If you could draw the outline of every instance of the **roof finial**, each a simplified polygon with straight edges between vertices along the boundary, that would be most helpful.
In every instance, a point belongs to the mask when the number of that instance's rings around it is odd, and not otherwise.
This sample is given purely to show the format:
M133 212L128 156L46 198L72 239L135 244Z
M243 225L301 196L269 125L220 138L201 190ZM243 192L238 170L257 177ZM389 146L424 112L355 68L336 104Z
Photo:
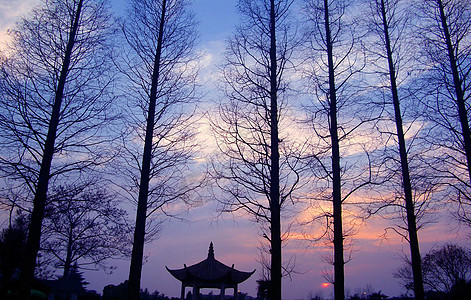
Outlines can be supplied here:
M208 254L208 258L210 258L214 259L214 253L213 244L211 241L209 248Z

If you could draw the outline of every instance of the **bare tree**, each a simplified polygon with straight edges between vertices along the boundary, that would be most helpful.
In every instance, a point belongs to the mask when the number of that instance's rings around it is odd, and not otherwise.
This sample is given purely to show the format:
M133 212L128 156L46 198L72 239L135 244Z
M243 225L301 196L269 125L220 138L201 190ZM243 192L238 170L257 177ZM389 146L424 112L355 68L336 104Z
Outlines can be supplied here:
M335 299L345 299L344 287L345 283L344 267L345 261L346 238L353 233L354 228L345 228L344 219L357 217L350 214L358 203L357 195L373 181L374 173L370 165L369 150L362 137L367 135L372 126L367 125L376 118L375 109L371 110L362 94L365 88L360 75L365 65L365 60L359 42L360 36L355 25L355 16L350 8L356 3L349 1L306 1L305 9L307 22L307 76L309 83L309 91L313 98L306 108L309 114L309 122L314 132L311 138L310 164L311 170L317 180L313 186L312 201L315 205L314 211L320 212L309 222L323 221L324 230L318 238L327 236L333 244L333 259L334 271L333 278L328 278L334 285ZM344 205L352 205L349 213L344 211ZM332 205L327 208L325 201Z
M39 248L42 224L50 179L59 180L69 174L69 180L73 180L82 173L102 162L108 152L100 147L105 139L104 128L112 119L109 109L111 104L110 87L112 82L110 57L113 48L109 41L113 34L112 21L105 1L78 0L47 0L26 18L22 19L12 31L13 42L7 53L9 57L3 61L1 87L2 97L0 101L1 116L0 121L1 169L3 177L15 181L17 185L28 188L33 201L32 211L23 270L21 275L23 284L22 298L27 299L33 277L36 258Z
M471 280L471 250L452 244L445 244L442 248L430 251L423 259L423 266L424 282L430 290L440 291L444 291L448 293L452 292L454 286L458 284L462 281L466 282Z
M471 250L452 244L447 244L438 249L433 249L425 255L422 261L422 269L425 287L427 291L431 291L450 294L454 292L454 288L461 283L471 280ZM413 289L413 279L410 262L395 271L394 277L402 279L407 289Z
M417 230L417 213L416 202L414 198L414 188L410 172L410 166L403 122L403 115L401 112L401 100L399 91L401 80L404 81L404 76L400 77L399 72L404 72L402 68L405 68L406 63L405 60L411 56L410 49L405 47L406 43L411 41L405 41L404 35L411 34L408 30L409 23L408 17L399 0L376 0L371 2L371 32L379 37L374 41L380 44L382 49L378 49L377 55L378 59L377 64L383 72L388 78L386 87L390 90L392 102L386 101L387 104L393 106L394 117L392 118L396 128L395 136L397 140L399 150L400 172L401 182L399 183L403 190L401 193L405 204L404 206L406 213L406 238L410 246L412 267L414 279L414 290L416 299L424 299L424 293L419 245Z
M129 15L123 27L123 33L128 45L121 67L125 77L129 112L127 120L128 131L123 141L124 149L124 163L119 170L131 181L131 185L122 185L137 204L137 211L129 278L128 299L138 299L139 295L146 227L152 213L159 210L167 214L166 208L178 200L190 200L190 194L201 184L201 179L196 176L189 182L189 166L193 159L195 146L194 138L193 118L196 101L195 93L196 81L196 57L192 51L196 38L194 17L188 8L189 2L185 0L136 0L131 2L129 9Z
M424 97L426 108L425 113L433 126L430 131L429 142L438 148L436 160L432 166L440 173L446 183L457 196L446 198L454 198L458 206L456 210L459 219L470 226L471 190L471 136L469 121L470 75L471 67L471 2L467 0L462 1L452 0L420 1L417 11L421 21L418 25L419 41L424 45L421 57L424 64L423 78L426 83L428 95Z
M126 219L126 212L118 207L118 201L115 196L97 186L102 182L95 180L91 182L87 181L79 185L70 185L55 187L50 193L49 202L47 206L43 228L43 241L40 249L50 258L49 263L54 265L55 269L63 269L62 277L67 288L69 288L69 280L71 267L75 265L78 268L95 270L99 268L106 270L111 268L106 263L109 258L123 258L129 251L129 231Z
M217 197L225 212L244 211L253 217L255 222L260 223L263 237L268 241L270 257L268 265L270 285L270 294L272 299L281 299L281 282L283 274L282 248L283 232L287 230L287 204L295 200L294 193L299 186L300 178L300 165L297 151L303 151L295 146L295 137L289 132L290 128L288 94L288 76L292 63L291 59L296 42L289 16L292 0L263 0L257 1L239 0L238 7L242 20L234 35L229 39L224 63L222 68L224 93L217 116L212 119L212 127L219 147L219 151L213 163L213 175L220 192Z

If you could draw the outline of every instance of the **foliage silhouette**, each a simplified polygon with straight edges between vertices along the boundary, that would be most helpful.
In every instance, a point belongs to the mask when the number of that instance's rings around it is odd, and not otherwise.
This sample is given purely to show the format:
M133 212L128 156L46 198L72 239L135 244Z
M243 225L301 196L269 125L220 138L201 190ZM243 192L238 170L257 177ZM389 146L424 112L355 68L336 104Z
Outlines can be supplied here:
M0 298L5 299L9 290L17 293L17 287L15 283L18 279L18 274L21 267L22 267L21 262L24 256L27 237L28 223L26 218L23 214L19 214L7 228L3 230L0 236L0 272L1 276L0 293Z
M433 249L422 258L422 269L425 289L429 294L433 294L439 297L454 297L451 295L462 293L469 291L471 276L471 250L452 244L447 244L438 249ZM401 279L407 289L413 288L410 263L409 262L395 271L394 276Z
M21 280L23 285L21 298L27 299L33 279L48 191L49 183L61 180L73 181L109 158L108 151L101 147L103 142L113 139L105 129L115 119L110 109L112 102L111 88L113 80L111 58L114 47L109 43L113 35L113 20L109 13L106 1L80 0L47 0L37 7L12 30L13 41L8 50L9 56L2 61L0 88L2 95L0 99L0 150L2 154L0 161L2 176L12 186L14 197L10 205L26 208L31 206L17 201L18 198L33 200L24 264L21 274Z
M109 259L118 258L129 256L129 239L130 231L126 220L127 214L124 210L119 208L115 195L100 187L104 182L97 180L79 185L69 185L56 187L51 191L50 202L46 209L43 231L43 241L41 245L41 251L46 254L42 259L48 259L50 264L57 269L63 269L62 279L67 283L68 278L71 267L95 270L99 268L113 270L107 263Z

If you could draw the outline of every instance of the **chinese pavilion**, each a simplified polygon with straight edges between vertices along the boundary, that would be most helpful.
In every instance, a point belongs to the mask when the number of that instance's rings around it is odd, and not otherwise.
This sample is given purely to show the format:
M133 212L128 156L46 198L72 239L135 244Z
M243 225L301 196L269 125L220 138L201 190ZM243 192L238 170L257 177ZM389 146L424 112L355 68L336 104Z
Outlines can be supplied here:
M229 288L234 290L234 299L236 299L239 284L248 279L255 271L251 272L245 272L234 269L234 265L230 267L216 260L214 254L213 243L211 242L209 247L208 256L206 259L198 263L187 267L184 263L184 268L182 269L171 270L166 267L169 272L177 279L182 282L181 293L181 300L184 300L185 296L185 287L193 287L192 296L192 300L197 300L201 288L213 288L220 289L220 300L225 300L225 289Z

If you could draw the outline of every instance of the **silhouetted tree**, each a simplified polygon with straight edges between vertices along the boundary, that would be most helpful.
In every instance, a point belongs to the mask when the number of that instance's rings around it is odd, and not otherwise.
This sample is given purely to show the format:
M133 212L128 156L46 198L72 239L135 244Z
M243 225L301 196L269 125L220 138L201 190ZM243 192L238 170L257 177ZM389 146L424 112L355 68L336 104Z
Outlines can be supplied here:
M69 288L69 278L71 274L71 267L88 269L109 268L106 264L106 260L126 256L129 248L129 231L126 221L126 212L119 208L115 196L110 194L104 189L97 187L99 182L86 182L80 185L69 185L56 187L51 191L50 202L47 206L43 228L43 241L40 249L50 257L49 263L54 265L56 269L63 269L62 279L66 287Z
M388 299L389 297L383 294L382 293L381 291L377 292L368 292L366 291L362 293L357 293L347 299L350 300L362 300L360 299L369 300L375 300Z
M343 219L354 217L345 213L343 205L354 204L354 195L360 192L362 188L371 183L373 174L369 165L369 157L366 143L362 143L362 137L371 126L366 125L375 118L374 111L369 109L361 95L362 87L360 72L365 65L364 56L359 47L359 35L356 29L351 1L316 0L306 2L305 10L307 21L307 50L309 69L307 69L308 89L313 98L307 108L309 115L309 122L315 134L311 137L310 167L316 179L313 184L312 200L319 215L312 216L310 222L323 221L325 230L320 237L327 236L333 243L333 260L334 270L333 279L326 273L326 278L334 284L335 299L345 299L344 289L345 239L351 232L352 228L345 228ZM324 201L331 203L329 208L324 205Z
M448 298L445 299L447 300L460 299L467 300L471 300L471 280L465 281L466 280L461 280L456 283L453 286L448 294Z
M19 214L7 228L3 230L0 236L0 268L1 278L0 297L4 300L7 296L8 290L12 290L12 285L15 280L18 280L18 274L21 267L21 263L24 256L28 229L28 225L25 215Z
M128 45L121 67L125 78L126 95L129 100L129 112L126 125L129 130L124 139L124 163L117 168L131 185L122 185L129 195L137 204L137 211L129 279L128 299L138 299L143 258L143 252L146 233L146 222L150 221L149 215L160 209L166 213L165 209L177 200L189 200L191 192L199 185L200 179L195 178L191 183L185 179L189 174L187 168L192 159L195 144L192 139L195 133L192 120L195 102L196 56L192 53L196 37L194 17L188 10L188 0L133 0L130 5L128 17L123 27L123 33Z
M462 281L467 281L471 280L471 250L452 244L445 244L442 248L430 251L423 259L423 266L424 282L429 290L442 291L450 293L455 285L460 283Z
M115 286L116 285L108 285L104 287L103 291L103 295L102 300L122 300L126 299L128 286L128 282L127 280ZM140 290L139 299L144 300L171 300L169 299L175 300L180 298L174 298L174 297L170 298L164 294L162 294L156 290L154 292L150 293L147 288L143 290ZM186 299L191 299L191 293L192 292L188 292L190 297Z
M268 266L271 286L271 299L281 299L281 281L283 273L282 256L283 212L289 202L294 200L294 192L300 180L299 161L294 153L301 150L294 147L295 136L289 136L288 103L287 97L288 85L288 73L292 64L291 57L296 43L289 19L289 11L293 0L261 0L257 1L242 0L237 3L242 20L234 35L229 39L224 63L222 67L224 96L219 106L219 115L213 118L212 127L215 134L219 150L213 164L213 174L217 185L222 193L217 198L225 212L245 211L261 224L262 235L268 241L270 258Z
M271 294L270 290L271 286L271 282L268 280L257 280L257 300L264 300L271 299Z
M85 281L84 277L82 272L80 272L76 263L73 263L68 269L67 275L65 274L57 279L56 284L57 282L58 292L62 294L65 298L67 300L71 299L71 295L74 294L78 296L84 294L86 290L85 286L89 284L89 283Z
M34 273L36 257L39 249L41 230L50 179L72 171L81 173L102 162L108 152L99 147L105 138L102 130L112 119L109 109L111 102L109 88L112 81L110 56L114 47L108 42L114 33L111 29L112 21L106 1L78 0L46 0L26 18L22 19L12 31L13 41L2 66L0 112L0 143L2 176L28 189L27 197L33 198L33 203L24 264L21 276L24 285L22 298L27 298ZM69 175L68 180L74 180L74 175Z
M406 212L406 227L407 233L406 238L410 246L412 266L414 278L414 290L416 299L424 299L424 292L421 268L421 261L417 229L417 208L415 207L414 188L411 178L408 151L405 136L403 120L403 115L401 112L401 102L399 86L401 78L399 73L404 71L400 68L406 65L406 61L412 53L407 53L409 49L403 46L410 41L406 41L404 35L411 34L408 30L408 20L407 15L399 0L374 0L371 4L371 24L370 28L372 33L376 34L379 38L374 41L381 45L380 49L376 50L379 58L377 63L388 78L386 85L390 91L392 102L386 101L387 105L392 105L395 116L392 118L396 128L395 136L397 140L399 149L398 154L400 162L401 185L403 189L401 199L403 198L405 203L404 207ZM397 162L397 158L392 160Z
M432 291L444 294L449 294L458 289L463 282L467 282L471 280L471 250L452 244L447 244L438 249L433 249L422 258L422 268L424 284L427 291ZM408 263L395 271L394 276L403 280L406 288L413 289L413 279L410 262L406 262Z
M103 288L103 297L101 297L105 300L122 300L126 299L127 295L128 285L128 280L127 280L115 286L116 285L108 285Z
M428 95L423 97L426 107L424 111L430 123L434 125L431 129L428 141L438 148L436 159L432 165L456 194L456 196L450 197L450 191L446 197L455 200L458 206L456 210L459 219L469 225L471 224L471 135L469 121L469 112L471 61L471 2L467 0L435 0L431 1L420 1L416 10L420 18L417 28L417 38L423 46L420 59L424 64L423 78Z
M375 292L369 295L369 299L372 300L378 300L390 298L384 294L380 291L379 292Z

